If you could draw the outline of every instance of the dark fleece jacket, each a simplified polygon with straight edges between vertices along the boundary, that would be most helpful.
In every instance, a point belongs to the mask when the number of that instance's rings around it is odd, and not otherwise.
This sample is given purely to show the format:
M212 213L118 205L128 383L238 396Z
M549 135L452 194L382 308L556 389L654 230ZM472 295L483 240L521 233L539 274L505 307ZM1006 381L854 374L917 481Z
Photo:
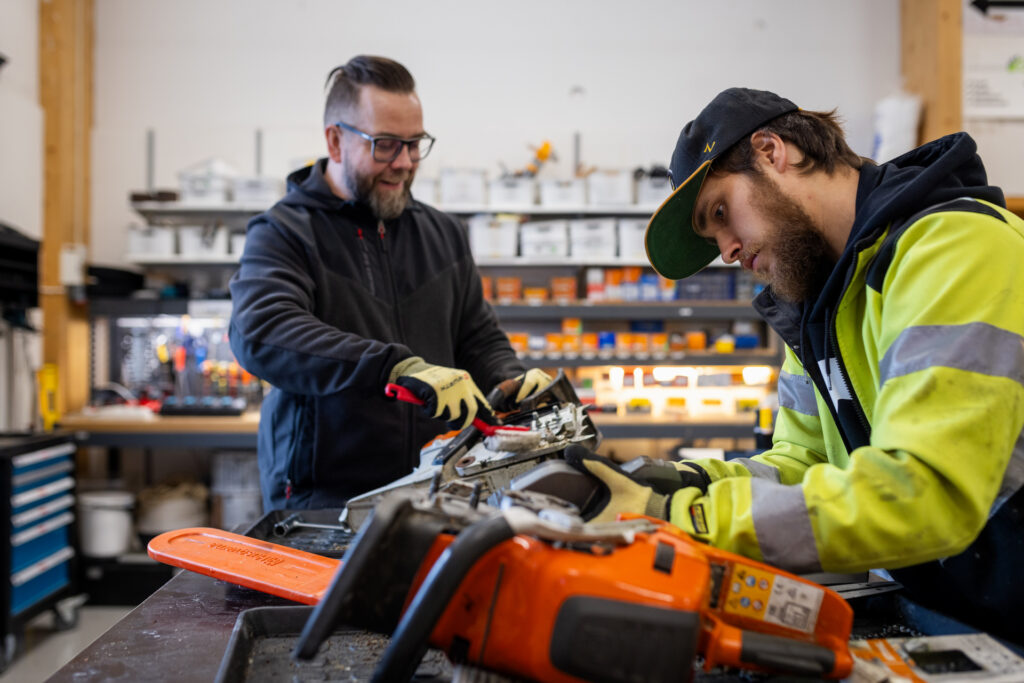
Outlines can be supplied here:
M419 408L385 398L383 391L392 367L399 361L415 354L434 364L466 369L485 393L498 382L523 371L483 294L464 229L454 218L414 200L397 219L378 223L366 205L334 196L324 178L325 158L313 166L291 173L286 198L250 222L240 268L231 281L233 311L230 326L230 345L242 367L274 386L262 406L258 444L264 507L337 507L351 497L406 475L417 463L420 446L447 428L442 422L425 418Z

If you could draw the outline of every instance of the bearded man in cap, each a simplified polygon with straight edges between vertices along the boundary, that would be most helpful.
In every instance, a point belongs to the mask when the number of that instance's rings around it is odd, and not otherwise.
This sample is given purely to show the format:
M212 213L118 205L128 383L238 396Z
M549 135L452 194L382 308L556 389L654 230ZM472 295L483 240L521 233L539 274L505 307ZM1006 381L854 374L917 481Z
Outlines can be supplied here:
M834 113L811 112L771 92L734 88L720 93L680 134L670 167L676 190L650 221L645 240L650 261L660 274L676 280L695 274L720 254L725 263L738 263L768 284L753 305L787 345L778 383L779 409L772 448L751 458L678 462L680 489L660 492L606 460L577 448L568 457L576 467L600 479L603 496L587 513L596 520L612 519L620 512L639 512L667 519L702 541L799 573L887 569L920 602L1009 640L1023 644L1024 583L1013 578L1024 561L1024 285L1018 272L1024 260L1024 221L1006 209L1002 190L989 184L974 142L965 132L946 136L881 165L859 157L849 147Z

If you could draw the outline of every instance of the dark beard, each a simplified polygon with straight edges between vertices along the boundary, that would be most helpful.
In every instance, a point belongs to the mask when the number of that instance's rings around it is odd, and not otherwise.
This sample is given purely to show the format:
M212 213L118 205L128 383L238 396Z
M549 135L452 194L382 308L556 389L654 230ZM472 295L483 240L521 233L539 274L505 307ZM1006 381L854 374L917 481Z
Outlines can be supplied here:
M771 257L770 271L767 275L755 273L758 278L766 281L774 293L784 300L797 303L809 300L819 291L832 267L828 245L821 230L799 204L783 193L775 181L767 176L754 176L754 191L752 203L762 214L770 218L774 227L763 243L770 249Z
M396 218L404 211L411 197L411 184L414 177L411 173L404 183L403 193L387 200L382 199L379 193L375 191L374 179L366 176L357 176L351 170L346 173L346 183L355 200L367 204L377 220L388 220Z

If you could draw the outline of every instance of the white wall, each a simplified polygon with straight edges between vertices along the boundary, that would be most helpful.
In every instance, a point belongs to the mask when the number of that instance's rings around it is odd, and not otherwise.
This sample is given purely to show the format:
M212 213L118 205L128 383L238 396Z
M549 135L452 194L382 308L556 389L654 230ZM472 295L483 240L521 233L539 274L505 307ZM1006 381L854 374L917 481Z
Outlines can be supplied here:
M42 234L43 170L43 114L38 102L38 0L0 0L0 52L9 60L0 70L0 221L35 239L40 239ZM39 335L20 331L12 334L9 326L0 322L0 431L29 429L34 414L33 369L38 366L40 352Z
M543 172L558 177L570 176L573 130L582 132L582 161L602 167L627 168L667 162L679 130L722 88L738 85L775 90L809 109L841 109L854 150L871 153L873 105L899 86L899 3L895 0L718 0L554 0L394 2L319 0L97 0L92 256L94 262L117 263L124 252L126 225L140 220L127 207L128 191L146 187L145 135L148 128L156 130L155 185L174 188L177 170L208 157L221 157L243 173L254 173L255 130L263 129L263 173L283 177L295 160L322 155L322 86L329 69L360 53L382 54L402 61L415 76L425 111L425 125L440 141L419 172L432 177L443 166L478 166L497 174L500 162L515 169L532 158L528 146L551 138L561 161Z

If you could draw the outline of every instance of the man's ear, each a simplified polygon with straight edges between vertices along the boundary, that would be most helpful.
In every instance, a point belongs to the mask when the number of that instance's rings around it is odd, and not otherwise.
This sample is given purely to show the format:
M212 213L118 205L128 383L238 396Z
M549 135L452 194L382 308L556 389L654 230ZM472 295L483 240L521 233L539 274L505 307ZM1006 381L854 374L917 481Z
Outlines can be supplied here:
M324 132L329 157L332 162L340 164L342 159L342 134L337 126L330 125L325 127Z
M750 141L753 149L756 164L761 168L772 167L778 172L783 172L792 161L788 147L778 134L765 131L757 131L751 135Z

